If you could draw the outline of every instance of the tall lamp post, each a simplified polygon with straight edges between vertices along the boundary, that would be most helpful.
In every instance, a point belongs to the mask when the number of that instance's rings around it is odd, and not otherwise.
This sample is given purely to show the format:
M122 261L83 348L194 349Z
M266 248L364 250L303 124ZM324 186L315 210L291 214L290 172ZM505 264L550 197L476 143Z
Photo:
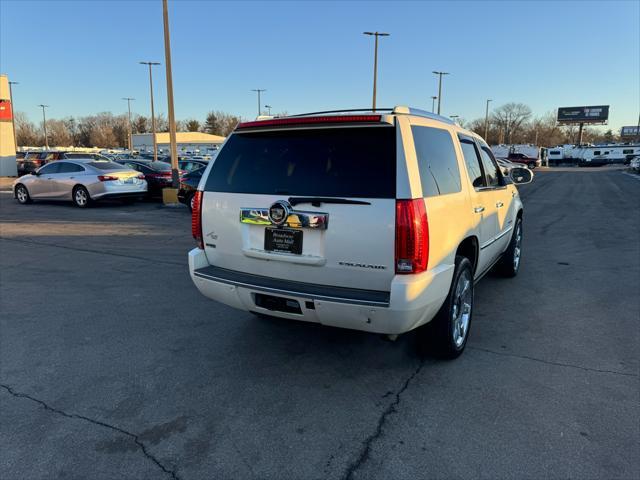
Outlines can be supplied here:
M435 113L435 102L438 97L436 96L431 96L432 102L432 113Z
M168 14L168 4L167 0L163 0L164 39L167 91L169 129L172 175L172 187L176 189L179 187L178 157L177 156L177 141L173 91L171 57L170 38Z
M153 149L154 161L157 161L157 150L156 129L156 125L154 107L153 87L152 74L152 66L160 65L160 62L146 62L142 61L138 63L145 65L148 65L149 73L150 93L151 111L152 127L153 145Z
M265 105L264 108L266 108L268 111L268 115L271 116L271 108L273 108L269 105Z
M457 120L455 119L459 118L459 115L450 115L450 118L455 122L453 123L457 123Z
M379 32L363 32L363 34L375 37L374 50L374 60L373 83L373 91L372 110L375 111L376 109L376 104L377 82L377 69L378 47L378 37L390 36L390 33Z
M487 99L486 102L485 121L485 127L484 136L484 140L487 141L488 131L488 119L489 107L489 103L492 102L492 99Z
M42 108L43 116L43 126L45 141L45 146L48 151L49 148L48 139L47 135L46 120L45 108L48 108L48 105L40 104L41 105L37 105Z
M135 98L127 97L123 97L122 99L127 101L128 107L128 148L131 153L132 149L132 132L131 111L130 102L134 100L135 100Z
M431 73L433 73L439 76L438 95L438 99L437 97L438 103L437 113L439 116L441 112L441 108L442 86L442 77L445 75L449 75L449 73L447 72L434 71Z
M258 108L257 115L260 116L261 114L261 93L266 91L266 89L252 89L251 91L257 92L257 102Z
M14 139L14 145L17 150L18 145L17 144L17 139L15 125L15 107L14 98L12 92L12 85L16 85L20 83L19 82L11 81L9 81L10 97L12 112L12 124Z

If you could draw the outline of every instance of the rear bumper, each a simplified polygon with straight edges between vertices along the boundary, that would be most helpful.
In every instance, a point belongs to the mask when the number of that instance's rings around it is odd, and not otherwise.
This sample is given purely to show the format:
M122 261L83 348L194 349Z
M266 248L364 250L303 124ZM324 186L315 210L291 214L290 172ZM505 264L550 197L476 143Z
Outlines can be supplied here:
M203 250L195 249L189 252L189 266L191 277L199 291L207 297L238 309L295 320L312 322L332 326L385 334L401 334L430 321L435 315L446 298L453 274L453 265L432 270L418 275L396 276L392 282L390 291L386 292L319 285L271 278L223 269L210 265ZM267 309L256 305L256 294L269 295L295 301L300 307L300 313L289 313Z
M103 198L120 198L143 197L147 192L147 183L143 182L138 184L130 185L117 185L110 182L101 182L89 186L89 192L92 199L97 200Z

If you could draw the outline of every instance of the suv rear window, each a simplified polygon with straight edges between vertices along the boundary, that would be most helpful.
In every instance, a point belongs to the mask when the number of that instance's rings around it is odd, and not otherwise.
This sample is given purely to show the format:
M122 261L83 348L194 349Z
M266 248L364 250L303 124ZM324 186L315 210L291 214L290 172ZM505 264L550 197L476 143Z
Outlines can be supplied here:
M287 130L260 132L236 133L231 136L218 155L205 185L205 191L257 194L281 194L285 195L374 198L395 198L396 188L396 135L394 126L384 127L359 127Z

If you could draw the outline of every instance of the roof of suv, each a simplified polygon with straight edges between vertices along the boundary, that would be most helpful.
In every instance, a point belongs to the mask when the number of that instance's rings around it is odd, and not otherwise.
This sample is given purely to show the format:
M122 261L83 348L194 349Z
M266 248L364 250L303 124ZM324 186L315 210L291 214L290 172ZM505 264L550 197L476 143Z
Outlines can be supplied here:
M236 129L267 127L290 126L301 126L297 123L303 124L316 123L312 120L316 120L320 123L324 122L333 123L332 116L337 119L342 117L346 120L352 119L356 122L370 121L376 123L378 119L366 118L374 115L385 116L396 116L400 115L417 116L446 124L453 127L459 132L473 137L482 138L474 132L464 129L449 118L416 108L405 106L396 106L393 108L376 108L375 110L370 108L335 110L311 112L280 117L270 116L260 116L254 121L243 122L237 125Z

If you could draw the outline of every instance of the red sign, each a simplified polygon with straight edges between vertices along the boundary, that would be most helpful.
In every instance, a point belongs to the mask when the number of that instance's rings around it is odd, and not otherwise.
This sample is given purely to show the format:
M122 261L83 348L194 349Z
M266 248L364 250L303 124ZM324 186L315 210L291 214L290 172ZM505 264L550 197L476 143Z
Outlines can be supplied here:
M8 100L0 100L0 121L12 121L12 113L11 102Z

